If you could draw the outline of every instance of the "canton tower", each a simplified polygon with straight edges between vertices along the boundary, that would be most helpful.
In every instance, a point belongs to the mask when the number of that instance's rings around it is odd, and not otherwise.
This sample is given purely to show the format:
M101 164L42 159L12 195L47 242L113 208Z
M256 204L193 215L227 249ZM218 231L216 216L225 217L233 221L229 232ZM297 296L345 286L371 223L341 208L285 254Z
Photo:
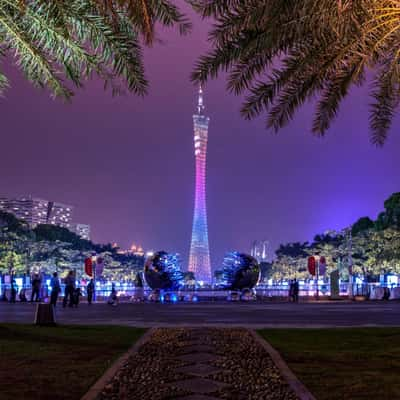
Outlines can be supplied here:
M197 281L201 281L211 283L211 270L209 248L207 223L206 200L206 160L209 118L204 115L203 92L200 86L198 96L197 114L193 115L194 127L194 146L196 170L195 187L195 198L193 222L191 243L189 261L189 271L193 272Z

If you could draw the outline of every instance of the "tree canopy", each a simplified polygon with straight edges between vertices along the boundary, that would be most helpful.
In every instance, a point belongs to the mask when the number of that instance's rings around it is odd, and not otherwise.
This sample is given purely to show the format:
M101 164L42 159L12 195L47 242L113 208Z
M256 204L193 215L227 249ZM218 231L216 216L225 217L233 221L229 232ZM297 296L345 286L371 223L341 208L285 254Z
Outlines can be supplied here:
M21 220L20 220L13 215L13 214L2 211L0 211L0 230L5 230L19 234L26 234L29 229L27 224Z
M0 0L0 59L6 57L13 58L15 63L35 86L48 88L54 96L70 99L73 94L73 88L81 88L84 80L95 75L104 81L106 87L111 87L113 93L117 94L126 89L138 95L145 95L148 86L143 63L142 44L151 45L156 38L155 33L156 24L167 26L177 26L181 34L187 33L192 25L173 3L167 0ZM0 69L0 96L9 86L8 79Z
M339 111L339 106L353 87L367 83L367 74L372 76L372 84L370 92L370 117L371 141L379 146L385 142L392 120L400 99L399 83L400 79L400 4L398 0L223 0L192 0L193 7L204 17L212 19L215 23L209 37L212 47L208 53L200 57L192 76L193 81L203 83L223 72L228 72L228 89L236 94L248 93L240 113L246 118L251 119L263 113L267 113L266 126L276 132L290 121L298 109L307 101L316 99L316 107L311 131L316 135L324 135Z
M305 279L310 278L307 268L307 258L312 255L324 256L326 260L328 273L336 269L341 270L342 277L347 274L349 263L349 253L351 253L351 261L354 273L359 274L367 274L370 278L375 277L384 272L400 273L400 193L393 193L384 203L385 210L379 214L376 220L366 217L361 217L350 227L338 232L332 231L316 235L311 243L303 243L297 242L280 245L276 252L276 258L273 262L270 277L274 280L290 279L295 277ZM351 247L350 244L350 230L352 234Z

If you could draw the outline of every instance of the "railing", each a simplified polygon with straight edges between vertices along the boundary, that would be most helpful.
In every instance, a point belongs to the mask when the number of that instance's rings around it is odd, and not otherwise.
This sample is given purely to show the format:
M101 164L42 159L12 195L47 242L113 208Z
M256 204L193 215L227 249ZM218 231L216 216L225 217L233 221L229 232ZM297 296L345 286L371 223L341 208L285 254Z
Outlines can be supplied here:
M231 297L231 291L219 289L203 289L197 290L179 290L174 292L179 300L195 295L201 301L223 301ZM288 285L268 285L263 286L258 286L253 292L256 299L260 301L277 300L287 300L289 296L289 289ZM379 300L383 298L385 285L371 283L353 284L352 289L353 296L362 296L368 299L375 300ZM115 286L120 301L130 301L141 298L148 299L153 292L151 288L137 288L131 285ZM317 291L314 283L300 285L299 292L299 297L306 298L315 298ZM96 297L99 302L105 300L110 296L112 285L103 285L96 288ZM324 283L318 285L318 293L321 298L330 296L330 285ZM400 285L389 285L390 295L390 299L400 299ZM5 292L9 300L11 289L11 284L0 284L0 300ZM340 296L347 297L349 293L349 283L341 283L339 288ZM40 292L40 298L45 298L49 297L51 290L47 285L42 285ZM31 295L31 288L28 284L25 288L25 294L29 302ZM81 291L82 298L86 297L86 287L82 286ZM61 285L61 290L60 297L64 296L65 285ZM17 290L19 295L20 288L18 286ZM17 294L17 301L20 299Z

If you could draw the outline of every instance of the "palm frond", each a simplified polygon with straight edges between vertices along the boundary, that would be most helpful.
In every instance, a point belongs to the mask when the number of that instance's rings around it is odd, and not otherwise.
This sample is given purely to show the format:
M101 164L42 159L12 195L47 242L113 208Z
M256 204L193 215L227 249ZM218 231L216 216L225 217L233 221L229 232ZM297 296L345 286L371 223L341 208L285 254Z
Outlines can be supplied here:
M36 86L49 88L53 95L69 99L73 93L70 86L81 87L84 80L96 75L103 79L106 87L111 87L114 94L123 92L125 88L129 91L139 95L146 94L148 83L145 74L142 43L151 45L155 37L157 23L168 27L177 26L181 35L188 33L191 28L190 22L178 8L168 0L0 0L0 48L15 59L16 65L22 69L28 79Z
M323 136L337 114L341 103L355 85L365 84L365 71L370 70L375 76L370 117L373 142L380 144L384 142L392 119L396 111L400 94L397 67L400 60L398 49L400 44L400 0L273 0L191 0L192 7L204 18L213 18L214 24L209 39L212 50L200 57L192 74L193 81L202 83L224 72L228 73L228 89L238 95L247 94L240 113L248 119L267 113L267 127L277 131L289 122L307 100L316 98L317 108L313 119L312 132ZM392 65L383 71L383 65Z
M382 66L381 71L375 79L373 83L373 87L372 96L374 101L371 105L370 125L371 131L371 139L372 143L378 146L382 146L385 142L388 134L395 111L399 104L400 98L400 70L398 62L394 64L386 65Z

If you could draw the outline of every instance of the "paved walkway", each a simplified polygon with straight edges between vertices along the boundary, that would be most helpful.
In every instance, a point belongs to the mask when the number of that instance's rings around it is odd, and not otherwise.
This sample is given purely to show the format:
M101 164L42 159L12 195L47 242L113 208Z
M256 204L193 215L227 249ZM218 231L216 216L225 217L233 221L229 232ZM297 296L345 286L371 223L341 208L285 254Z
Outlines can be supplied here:
M133 303L121 304L117 307L112 307L105 304L96 304L89 306L85 303L80 304L79 309L73 309L57 307L57 318L60 323L69 324L110 324L149 327L206 326L213 326L226 327L239 326L256 328L263 327L322 327L345 326L400 326L400 302L394 301L387 302L343 303L324 303L320 304L312 303L297 304L287 303L231 303L222 301L213 303L179 303L175 304ZM16 304L0 303L0 322L32 323L34 319L35 304Z
M269 355L246 329L237 329L195 328L189 329L155 329L150 339L139 348L138 352L132 355L100 394L98 400L126 400L130 399L153 400L177 399L182 400L216 400L220 399L241 400L249 399L278 400L294 400L298 398L284 380Z

